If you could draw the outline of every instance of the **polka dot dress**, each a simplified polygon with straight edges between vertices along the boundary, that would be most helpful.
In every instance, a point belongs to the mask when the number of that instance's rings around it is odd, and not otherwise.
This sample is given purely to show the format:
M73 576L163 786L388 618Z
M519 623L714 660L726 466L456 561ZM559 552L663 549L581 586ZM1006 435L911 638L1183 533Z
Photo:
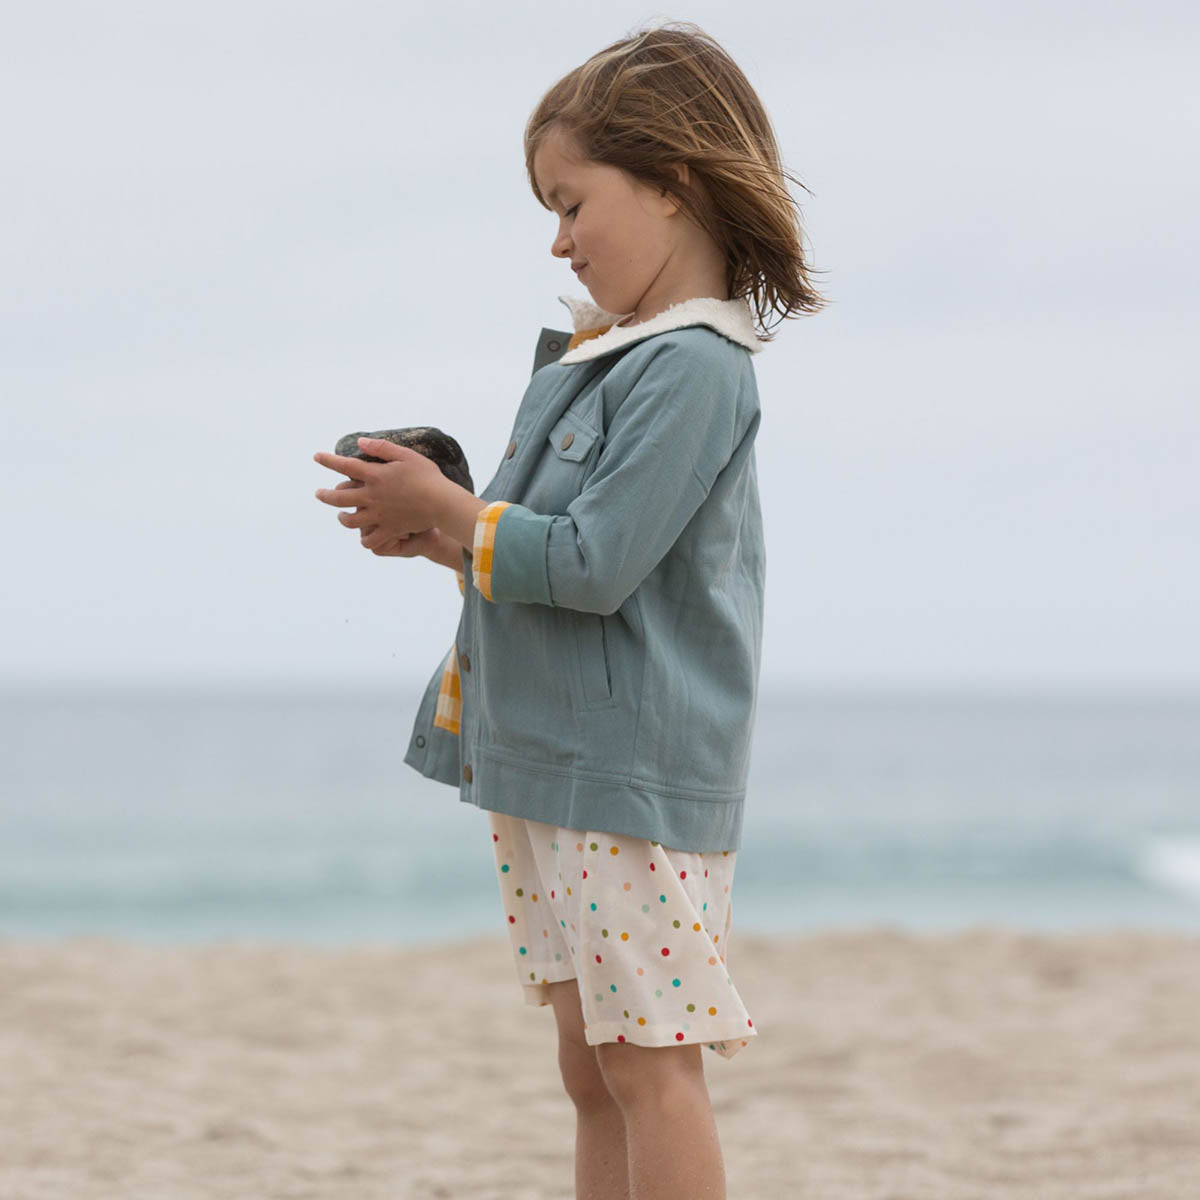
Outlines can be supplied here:
M518 977L529 1005L549 1005L547 984L577 978L588 1045L625 1042L648 1047L698 1043L729 1059L757 1034L727 971L726 960L732 911L731 892L736 852L684 852L630 836L572 830L489 811L495 860Z

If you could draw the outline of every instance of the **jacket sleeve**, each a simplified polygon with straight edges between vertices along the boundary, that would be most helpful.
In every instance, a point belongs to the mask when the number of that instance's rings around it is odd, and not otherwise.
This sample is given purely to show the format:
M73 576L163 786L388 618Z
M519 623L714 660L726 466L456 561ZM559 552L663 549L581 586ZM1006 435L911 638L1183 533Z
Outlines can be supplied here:
M697 343L663 339L614 414L595 469L565 514L539 514L520 504L498 501L481 510L476 522L473 568L475 586L488 601L537 603L603 614L613 614L667 553L708 494L736 447L737 405L740 383L735 355L698 352Z

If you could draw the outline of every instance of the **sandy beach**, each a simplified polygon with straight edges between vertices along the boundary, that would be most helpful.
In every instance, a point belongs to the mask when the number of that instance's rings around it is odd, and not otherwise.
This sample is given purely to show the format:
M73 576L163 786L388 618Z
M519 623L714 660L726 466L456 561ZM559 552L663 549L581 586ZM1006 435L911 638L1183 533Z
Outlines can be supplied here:
M564 1200L572 1195L573 1114L558 1082L552 1012L523 1005L502 935L434 949L326 949L240 944L164 948L93 939L45 943L0 942L0 1190L3 1200L221 1198ZM723 1143L730 1200L784 1197L902 1200L1028 1197L1032 1200L1185 1200L1200 1196L1200 937L1133 933L1053 936L976 929L943 937L876 930L785 939L733 935L728 962L760 1032L756 1042L729 1062L705 1051L705 1066Z

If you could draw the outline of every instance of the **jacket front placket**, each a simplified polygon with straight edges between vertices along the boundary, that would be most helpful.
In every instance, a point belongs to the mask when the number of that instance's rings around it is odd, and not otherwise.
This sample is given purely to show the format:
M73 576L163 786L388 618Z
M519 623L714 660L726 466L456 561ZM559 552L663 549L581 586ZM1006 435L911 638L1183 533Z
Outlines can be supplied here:
M540 462L551 432L572 403L609 364L588 362L561 372L546 398L540 398L532 381L514 422L509 449L492 479L479 494L481 500L507 500L519 504ZM460 738L460 787L464 798L469 798L474 767L469 758L468 748L478 744L477 672L459 670L459 684L461 699ZM486 617L482 607L489 604L474 587L467 587L455 644L460 664L469 660L480 640L480 625ZM570 336L555 330L542 329L533 375L565 353ZM472 555L463 550L465 579L471 581Z

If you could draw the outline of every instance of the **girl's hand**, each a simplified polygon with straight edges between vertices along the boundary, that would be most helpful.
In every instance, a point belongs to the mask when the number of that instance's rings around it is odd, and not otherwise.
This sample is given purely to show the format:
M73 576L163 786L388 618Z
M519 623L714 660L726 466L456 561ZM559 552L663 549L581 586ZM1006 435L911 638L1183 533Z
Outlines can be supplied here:
M339 491L347 489L357 489L363 486L361 482L353 479L347 479L337 484L334 490ZM375 531L377 527L372 525L363 528L360 533L360 540L365 547L367 543L367 537ZM346 526L348 514L338 513L338 521ZM357 515L360 510L356 507L354 511ZM374 548L372 545L366 548Z
M314 454L315 461L349 477L350 488L342 484L330 489L317 489L316 498L337 508L355 508L354 514L338 514L342 525L363 530L372 527L371 537L379 538L378 544L428 530L435 525L448 488L463 491L444 477L437 464L416 451L379 439L359 438L359 445L365 451L387 461L374 463L323 452Z
M453 569L462 569L462 547L436 527L423 531L403 536L392 536L385 533L375 537L378 526L372 525L361 528L360 543L377 556L395 556L408 558L422 556ZM336 485L335 491L362 487L360 482L347 479ZM346 524L347 513L338 513L340 523Z
M363 546L379 556L417 557L422 556L436 562L443 562L441 539L445 536L434 527L428 530L400 537L391 537L386 535L381 539L373 538L371 529L365 530L361 539ZM454 563L461 568L461 553Z
M368 529L364 530L361 540L363 546L379 556L415 557L420 556L455 570L463 570L462 547L437 527L402 537L393 537Z

